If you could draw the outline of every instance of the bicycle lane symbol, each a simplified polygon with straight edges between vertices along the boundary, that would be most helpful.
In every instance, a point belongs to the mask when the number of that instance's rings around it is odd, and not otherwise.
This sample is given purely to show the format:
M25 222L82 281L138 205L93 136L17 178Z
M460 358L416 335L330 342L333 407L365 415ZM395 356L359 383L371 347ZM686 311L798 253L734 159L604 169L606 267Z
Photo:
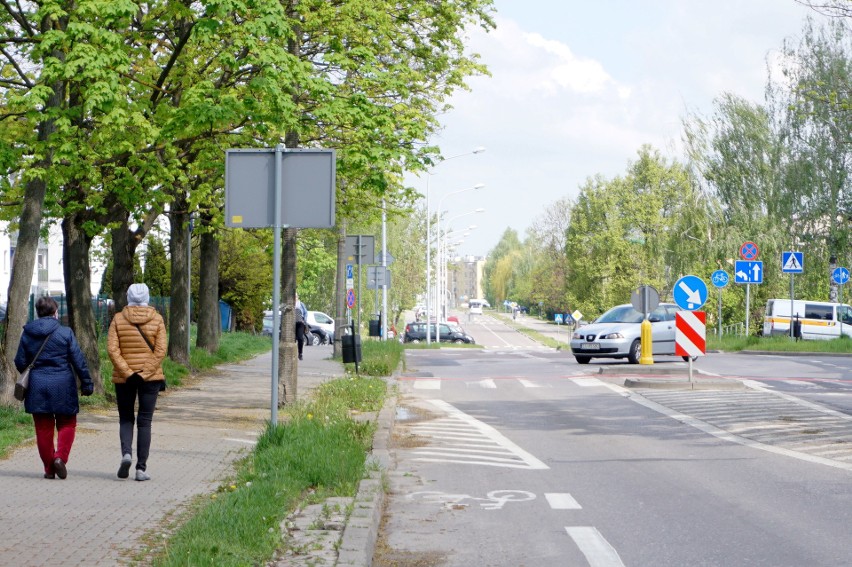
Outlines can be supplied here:
M517 490L497 490L488 492L485 498L480 498L465 494L455 494L436 491L422 491L409 494L405 497L410 500L421 500L428 502L442 504L445 509L457 509L468 506L472 503L478 503L483 510L498 510L503 508L507 502L524 502L536 499L536 494L527 491Z

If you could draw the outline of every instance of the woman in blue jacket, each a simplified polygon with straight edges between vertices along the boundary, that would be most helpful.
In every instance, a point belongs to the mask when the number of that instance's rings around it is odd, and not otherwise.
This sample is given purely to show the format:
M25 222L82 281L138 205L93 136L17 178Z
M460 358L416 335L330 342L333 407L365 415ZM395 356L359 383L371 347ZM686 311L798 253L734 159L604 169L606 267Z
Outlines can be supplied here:
M25 325L14 364L20 373L31 363L44 344L44 348L30 370L29 385L24 402L26 412L32 414L36 432L37 447L44 466L44 478L56 478L65 479L67 475L66 465L76 433L76 416L79 411L79 401L75 373L80 378L82 396L92 395L94 387L85 358L71 329L60 325L58 318L58 306L55 300L46 296L38 299L35 306L39 318ZM54 441L54 429L57 435Z

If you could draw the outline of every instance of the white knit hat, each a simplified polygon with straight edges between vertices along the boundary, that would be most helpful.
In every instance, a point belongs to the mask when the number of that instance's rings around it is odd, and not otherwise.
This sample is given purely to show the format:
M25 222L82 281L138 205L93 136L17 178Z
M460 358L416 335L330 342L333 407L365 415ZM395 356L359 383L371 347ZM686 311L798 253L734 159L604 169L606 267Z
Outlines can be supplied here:
M135 283L129 287L127 292L128 306L138 305L143 306L148 305L149 299L149 290L147 285L143 283Z

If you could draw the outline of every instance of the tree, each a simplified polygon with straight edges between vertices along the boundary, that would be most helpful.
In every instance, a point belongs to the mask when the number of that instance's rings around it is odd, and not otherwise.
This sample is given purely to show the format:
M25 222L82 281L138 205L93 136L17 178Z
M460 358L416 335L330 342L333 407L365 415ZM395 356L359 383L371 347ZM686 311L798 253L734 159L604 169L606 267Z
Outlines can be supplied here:
M168 297L170 290L170 282L169 263L164 244L160 239L149 233L146 244L144 269L142 280L148 287L152 297Z

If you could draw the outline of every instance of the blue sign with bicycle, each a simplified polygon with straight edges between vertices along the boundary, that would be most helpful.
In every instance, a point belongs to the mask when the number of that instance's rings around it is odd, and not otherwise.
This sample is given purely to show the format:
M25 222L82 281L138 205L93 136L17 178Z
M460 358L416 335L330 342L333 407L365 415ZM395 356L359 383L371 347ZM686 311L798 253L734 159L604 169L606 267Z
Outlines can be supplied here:
M832 281L837 284L843 285L849 282L850 273L848 269L844 267L836 267L832 272Z
M723 288L727 286L730 281L730 277L725 270L717 270L713 272L711 277L713 285L718 288Z
M680 278L675 284L673 290L673 295L675 303L684 310L693 311L699 309L705 302L708 295L708 291L705 282L698 277L693 275L688 275Z

